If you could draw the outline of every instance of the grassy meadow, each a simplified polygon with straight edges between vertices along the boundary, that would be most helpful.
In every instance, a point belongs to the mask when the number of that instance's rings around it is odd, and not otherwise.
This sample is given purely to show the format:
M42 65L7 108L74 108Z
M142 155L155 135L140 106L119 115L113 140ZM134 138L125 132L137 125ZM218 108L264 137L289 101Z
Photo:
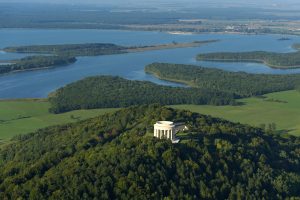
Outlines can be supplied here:
M262 124L269 124L274 123L276 124L277 130L287 132L294 135L300 136L300 92L296 91L286 91L282 92L272 93L264 96L264 98L258 98L256 97L239 100L239 102L242 104L238 106L217 106L195 105L179 105L171 106L180 109L185 109L204 114L210 115L216 117L223 118L231 121L258 126Z
M0 142L3 142L18 134L22 134L32 132L38 129L53 125L55 125L72 122L89 118L109 112L116 110L117 109L102 109L84 110L74 111L66 113L60 114L52 114L47 111L50 105L46 100L36 99L28 99L22 100L6 100L0 101Z
M196 105L174 105L173 108L185 109L200 113L222 118L232 121L257 126L274 123L276 124L277 130L287 132L294 135L300 136L300 92L294 91L286 91L284 92L272 93L264 96L263 98L256 97L238 100L242 104L238 106L218 106ZM4 100L0 101L0 143L5 142L14 136L20 134L28 133L44 127L78 121L81 120L93 117L106 113L115 111L117 109L98 109L73 111L61 114L52 114L48 112L50 105L46 100L40 99L21 99L19 100Z

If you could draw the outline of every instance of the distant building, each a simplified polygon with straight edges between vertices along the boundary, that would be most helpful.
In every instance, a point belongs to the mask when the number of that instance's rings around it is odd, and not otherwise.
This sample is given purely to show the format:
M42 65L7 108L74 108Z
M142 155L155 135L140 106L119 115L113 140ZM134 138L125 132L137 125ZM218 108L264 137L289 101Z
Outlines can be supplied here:
M182 123L176 123L169 121L159 121L154 124L154 137L161 138L159 139L164 138L169 139L174 143L178 143L179 141L180 140L176 138L176 133L179 131L187 130L187 127Z

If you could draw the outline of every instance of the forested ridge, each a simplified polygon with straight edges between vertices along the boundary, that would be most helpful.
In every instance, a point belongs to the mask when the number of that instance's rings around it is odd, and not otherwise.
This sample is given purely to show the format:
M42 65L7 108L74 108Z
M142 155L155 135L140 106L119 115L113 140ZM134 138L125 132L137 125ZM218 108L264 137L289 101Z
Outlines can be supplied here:
M250 74L243 72L231 72L213 68L206 68L198 66L178 64L160 63L154 63L145 67L145 71L154 75L162 79L185 83L193 87L202 88L207 88L221 91L233 94L239 97L247 97L269 93L281 91L294 89L300 86L300 74L284 75L258 74Z
M12 61L15 63L4 65L0 65L0 74L18 71L31 70L45 68L58 66L67 65L76 62L76 58L75 57L71 57L51 56L27 56L27 57L19 59L20 60Z
M261 51L255 51L251 52L224 52L208 53L200 54L197 56L197 60L214 61L220 61L241 62L256 62L263 63L273 68L287 69L292 68L299 68L300 66L300 51L288 53L280 53ZM295 44L294 47L299 49L299 45Z
M138 105L155 103L159 103L163 105L182 104L201 104L222 105L233 104L235 103L233 95L211 89L189 88L164 86L145 81L137 81L127 80L119 77L107 76L97 76L93 77L90 77L67 85L61 88L49 95L49 101L51 105L50 111L56 113L66 112L66 111L82 109L103 108L112 108L127 107L133 105Z
M46 128L30 134L17 137L9 144L0 148L0 199L147 199L222 199L280 199L300 197L300 138L289 136L284 138L246 125L237 124L203 115L154 105L132 107L91 119L71 124ZM181 134L181 143L173 144L168 140L152 138L153 124L158 120L171 120L177 122L183 122L189 127L189 131Z

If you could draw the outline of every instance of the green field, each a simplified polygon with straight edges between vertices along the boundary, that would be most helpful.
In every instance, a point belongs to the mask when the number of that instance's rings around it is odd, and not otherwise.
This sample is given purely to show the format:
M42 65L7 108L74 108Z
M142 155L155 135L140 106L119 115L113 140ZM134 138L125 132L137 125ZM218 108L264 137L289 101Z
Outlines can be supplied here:
M171 106L173 107L182 109L186 109L203 114L206 114L226 119L231 121L258 126L261 124L265 124L276 123L277 130L282 131L286 131L294 135L300 136L300 92L294 91L286 91L284 92L273 93L263 96L267 98L251 98L243 99L238 101L245 105L237 106L213 106L191 105L181 105Z
M22 134L32 132L38 129L49 126L71 122L74 122L99 115L116 110L117 109L100 109L86 110L74 111L62 114L52 114L48 113L48 109L50 105L47 101L43 100L9 100L7 101L0 101L0 142L6 141L12 137L18 134Z
M238 101L245 105L235 106L222 106L188 105L181 105L171 106L180 109L185 109L226 119L231 121L258 126L261 124L265 124L276 123L277 129L287 131L291 134L300 136L300 93L296 91L284 91L286 92L281 92L265 95L266 98L249 98ZM116 110L117 109L104 109L82 110L59 114L52 114L48 113L49 103L44 100L9 100L7 101L0 101L0 143L5 141L18 134L28 133L44 127L71 122L74 122L99 115Z

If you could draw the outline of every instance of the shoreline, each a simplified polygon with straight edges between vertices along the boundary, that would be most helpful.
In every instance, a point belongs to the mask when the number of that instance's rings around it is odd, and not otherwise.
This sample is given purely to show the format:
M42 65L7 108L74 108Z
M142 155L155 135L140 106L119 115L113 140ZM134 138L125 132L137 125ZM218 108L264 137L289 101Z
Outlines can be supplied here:
M157 73L145 70L144 71L145 73L153 76L159 79L160 80L172 82L182 84L187 87L197 88L198 87L192 84L192 83L187 81L183 81L172 79L164 78L157 74Z
M134 28L130 28L132 27L126 28L127 27L124 25L121 26L125 26L125 27L115 28L89 28L65 27L0 27L0 30L18 30L16 29L25 30L92 30L113 31L130 31L151 32L161 32L165 33L174 32L180 32L178 28L178 31L174 30L175 31L157 29L149 30L150 29ZM191 31L186 33L191 33L191 35L196 34L200 35L203 34L226 34L255 35L273 35L296 36L300 36L300 33L296 33L286 32L288 33L281 32L275 33L277 32L267 33L269 32L263 33L265 32L257 33L240 32L232 31L205 31L201 32L195 31Z
M3 76L16 73L23 72L35 71L48 69L52 69L60 67L68 66L77 62L77 60L74 62L69 64L63 65L57 65L45 67L37 68L26 69L20 70L16 70L5 73L0 73L0 77ZM1 68L1 64L0 66Z

